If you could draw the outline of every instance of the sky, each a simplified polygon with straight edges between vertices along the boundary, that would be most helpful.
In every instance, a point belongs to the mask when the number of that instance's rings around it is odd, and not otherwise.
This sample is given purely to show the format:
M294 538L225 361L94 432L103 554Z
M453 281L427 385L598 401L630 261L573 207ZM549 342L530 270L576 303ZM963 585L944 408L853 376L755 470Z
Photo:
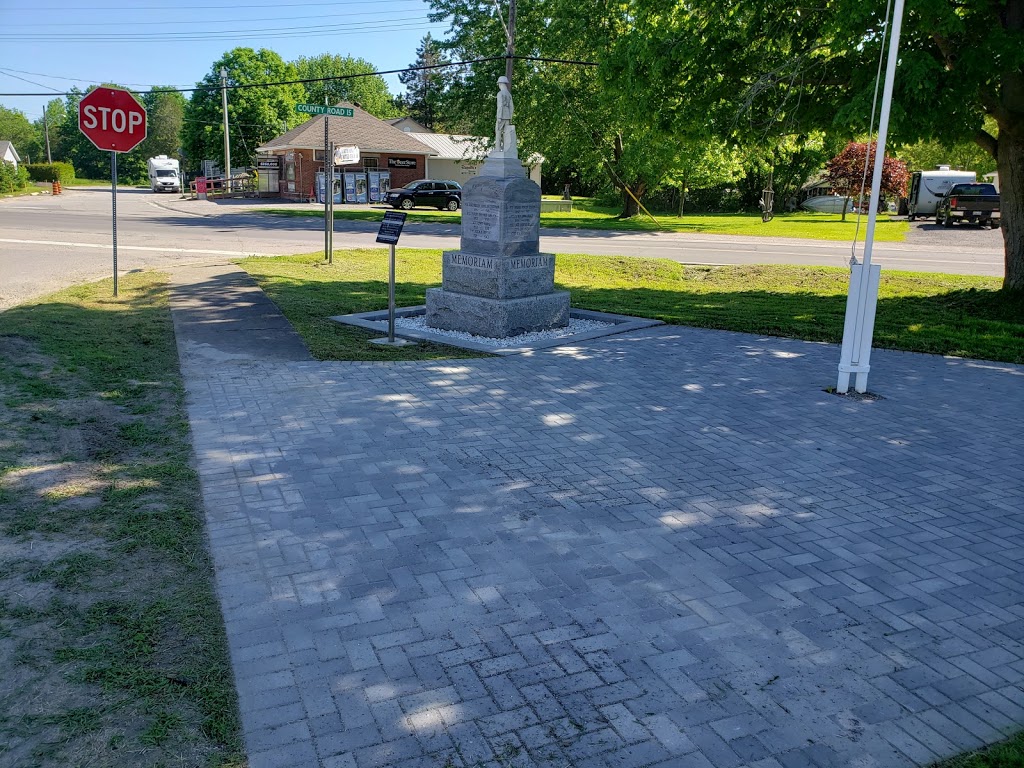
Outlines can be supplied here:
M427 18L429 8L423 0L284 0L177 0L0 0L0 105L22 111L31 121L41 116L45 103L73 86L81 88L110 81L143 91L153 86L193 87L225 52L236 47L269 48L287 60L327 53L366 59L379 70L401 69L414 62L418 45L428 30L435 37L443 37L448 24L430 24ZM384 77L393 95L405 91L395 74ZM16 96L8 94L55 92L50 96Z

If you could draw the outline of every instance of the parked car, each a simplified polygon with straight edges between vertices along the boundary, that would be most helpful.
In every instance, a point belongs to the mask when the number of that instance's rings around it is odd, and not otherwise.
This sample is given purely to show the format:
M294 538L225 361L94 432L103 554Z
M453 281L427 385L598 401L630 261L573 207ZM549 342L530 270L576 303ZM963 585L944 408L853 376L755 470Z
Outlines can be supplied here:
M461 207L461 187L457 182L445 180L419 180L410 183L401 188L390 190L387 195L386 202L394 208L411 209L416 206L427 206L456 211Z
M952 186L937 205L936 212L936 223L940 223L947 227L951 227L954 221L984 225L996 228L1000 225L1000 197L992 183L960 183Z

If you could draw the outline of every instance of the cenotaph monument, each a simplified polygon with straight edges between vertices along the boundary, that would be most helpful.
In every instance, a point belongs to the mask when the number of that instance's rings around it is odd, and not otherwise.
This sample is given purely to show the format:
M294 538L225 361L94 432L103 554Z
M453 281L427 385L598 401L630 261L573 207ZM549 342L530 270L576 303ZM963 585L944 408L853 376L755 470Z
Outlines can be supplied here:
M555 255L539 252L539 223L541 192L539 186L529 179L518 157L512 98L507 77L498 79L497 112L494 146L483 164L479 174L465 183L462 196L462 228L460 250L443 252L442 287L428 289L426 293L426 325L437 329L461 331L490 338L506 338L528 332L565 327L569 321L569 292L554 290Z

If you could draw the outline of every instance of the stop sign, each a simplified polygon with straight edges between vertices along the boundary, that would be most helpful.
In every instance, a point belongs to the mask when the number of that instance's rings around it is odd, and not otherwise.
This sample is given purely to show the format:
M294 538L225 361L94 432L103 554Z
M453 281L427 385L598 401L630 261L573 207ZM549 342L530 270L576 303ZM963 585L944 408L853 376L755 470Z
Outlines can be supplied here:
M99 87L84 96L79 103L78 113L80 130L98 149L116 152L127 152L133 149L147 137L147 113L130 92L122 89L106 87Z

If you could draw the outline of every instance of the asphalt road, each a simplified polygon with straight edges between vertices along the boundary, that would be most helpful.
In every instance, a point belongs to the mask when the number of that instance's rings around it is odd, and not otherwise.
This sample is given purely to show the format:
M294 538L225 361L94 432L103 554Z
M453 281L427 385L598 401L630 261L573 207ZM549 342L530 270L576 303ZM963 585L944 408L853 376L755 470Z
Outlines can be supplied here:
M123 188L118 191L118 269L123 272L135 269L158 268L256 254L286 254L322 250L324 238L322 220L268 216L252 209L273 204L268 201L201 202L154 194L146 190ZM0 310L75 282L99 278L112 273L111 194L106 188L73 188L56 197L45 195L0 200ZM647 233L544 229L540 247L546 252L659 257L694 264L733 264L774 263L839 266L849 263L850 243L651 232ZM906 244L877 244L874 258L888 269L936 271L999 276L1004 272L1001 232L970 228L946 230L926 222L917 222ZM402 247L458 248L458 226L411 223L401 237ZM375 223L336 221L334 248L375 247Z

